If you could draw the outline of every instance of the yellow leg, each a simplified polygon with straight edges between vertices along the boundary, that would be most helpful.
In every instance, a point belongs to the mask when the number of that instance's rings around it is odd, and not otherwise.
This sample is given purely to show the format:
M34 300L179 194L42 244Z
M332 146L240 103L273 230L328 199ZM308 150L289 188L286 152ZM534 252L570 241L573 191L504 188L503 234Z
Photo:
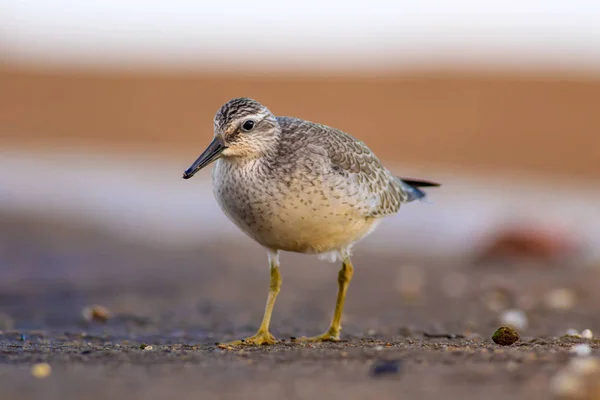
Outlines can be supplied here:
M313 342L336 341L340 341L341 319L346 295L354 270L349 257L345 256L344 258L342 267L339 272L338 277L338 291L335 310L330 327L325 333L314 337L304 337L296 339L296 341L305 342Z
M268 297L264 316L261 324L256 334L245 339L239 340L223 344L233 346L248 345L267 345L274 344L277 342L273 335L269 331L269 327L272 313L277 296L279 292L282 281L279 269L278 253L269 253L270 269L270 284Z

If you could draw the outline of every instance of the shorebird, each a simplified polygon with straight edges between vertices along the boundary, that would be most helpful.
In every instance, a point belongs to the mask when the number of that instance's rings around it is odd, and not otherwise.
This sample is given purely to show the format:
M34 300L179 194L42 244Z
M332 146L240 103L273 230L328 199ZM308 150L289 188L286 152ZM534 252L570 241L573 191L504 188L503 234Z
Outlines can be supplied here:
M353 245L370 233L383 218L396 213L402 204L425 198L425 194L420 188L440 185L429 181L399 178L386 169L365 144L341 130L297 118L276 116L265 106L250 98L235 98L223 105L214 116L214 139L182 176L188 180L201 169L216 161L212 174L214 195L222 210L233 223L267 250L270 269L270 285L264 317L256 335L227 344L232 345L254 345L273 344L277 342L269 330L272 312L282 282L279 265L279 252L283 251L332 256L341 260L342 266L338 275L338 291L334 314L329 329L320 336L295 339L305 342L338 341L340 337L342 312L346 295L354 270L350 258L350 251Z

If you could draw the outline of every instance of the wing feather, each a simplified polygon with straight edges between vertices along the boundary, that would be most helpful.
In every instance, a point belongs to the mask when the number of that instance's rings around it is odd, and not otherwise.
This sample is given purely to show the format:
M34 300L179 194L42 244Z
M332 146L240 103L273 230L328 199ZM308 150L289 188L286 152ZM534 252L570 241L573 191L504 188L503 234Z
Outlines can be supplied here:
M406 202L409 196L396 177L387 170L371 150L362 142L340 130L327 126L289 117L278 117L280 124L285 131L285 136L291 136L288 141L289 145L301 143L302 151L308 151L312 154L323 156L327 173L337 175L340 179L340 185L347 193L348 201L352 201L365 217L379 217L396 213L402 203Z

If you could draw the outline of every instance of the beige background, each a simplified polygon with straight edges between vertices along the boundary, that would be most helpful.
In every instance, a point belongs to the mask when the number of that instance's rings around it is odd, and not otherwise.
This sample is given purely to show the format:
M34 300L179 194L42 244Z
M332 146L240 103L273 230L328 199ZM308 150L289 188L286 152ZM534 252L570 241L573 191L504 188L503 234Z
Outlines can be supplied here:
M0 139L4 146L26 149L73 149L89 151L157 153L166 156L190 158L190 154L200 151L212 134L212 117L221 104L235 96L254 97L268 106L278 115L293 115L340 128L364 140L385 161L435 169L470 168L480 171L526 171L595 179L600 176L600 79L546 73L480 72L407 72L378 77L348 77L284 75L270 76L217 75L198 73L178 74L174 73L54 71L5 67L0 70Z

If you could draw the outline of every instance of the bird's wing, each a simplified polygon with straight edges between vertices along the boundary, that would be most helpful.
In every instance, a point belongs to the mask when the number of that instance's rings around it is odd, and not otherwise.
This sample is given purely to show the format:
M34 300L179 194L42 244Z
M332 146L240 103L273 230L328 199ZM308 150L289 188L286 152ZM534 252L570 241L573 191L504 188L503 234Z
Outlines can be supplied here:
M382 164L372 151L362 142L341 131L333 129L329 135L333 139L327 148L333 169L348 175L353 185L370 206L366 211L369 216L377 217L397 213L401 203L408 201L408 195L396 179Z
M295 138L294 142L303 144L303 151L307 151L324 160L327 173L338 177L339 189L343 191L348 202L353 202L365 217L377 217L397 213L401 203L409 201L409 194L401 184L400 180L392 175L365 144L342 131L323 125L296 119L289 119L282 121L287 134L302 136Z

